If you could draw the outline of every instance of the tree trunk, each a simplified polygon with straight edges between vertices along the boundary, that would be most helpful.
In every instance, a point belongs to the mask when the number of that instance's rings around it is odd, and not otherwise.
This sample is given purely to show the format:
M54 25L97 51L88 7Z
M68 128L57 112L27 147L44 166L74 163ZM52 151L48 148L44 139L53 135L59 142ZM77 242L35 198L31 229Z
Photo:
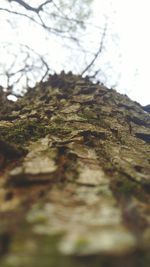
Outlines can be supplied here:
M48 81L36 85L35 89L30 89L21 99L14 103L8 101L5 94L1 92L0 139L0 239L0 247L1 261L0 266L5 267L83 267L87 266L98 267L119 267L123 266L130 267L150 267L149 251L150 247L150 200L149 196L150 190L150 114L144 111L138 103L131 101L126 95L121 95L114 90L109 90L102 85L93 84L88 80L75 75L61 73L61 75L50 76Z

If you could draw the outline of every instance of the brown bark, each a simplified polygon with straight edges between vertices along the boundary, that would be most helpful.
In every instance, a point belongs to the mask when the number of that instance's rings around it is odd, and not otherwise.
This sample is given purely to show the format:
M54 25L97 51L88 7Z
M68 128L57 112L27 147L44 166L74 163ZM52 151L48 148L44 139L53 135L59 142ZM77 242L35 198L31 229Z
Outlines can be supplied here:
M130 100L127 96L118 94L114 89L109 90L102 85L93 84L87 79L83 79L79 76L61 73L61 75L50 76L47 82L37 84L34 89L30 89L24 97L13 104L7 101L7 108L1 108L0 135L0 165L1 169L0 176L0 241L1 267L26 267L41 266L50 267L65 266L69 267L98 266L124 266L131 267L137 266L146 267L150 266L149 250L150 246L150 210L149 206L150 178L150 114L144 111L139 104Z

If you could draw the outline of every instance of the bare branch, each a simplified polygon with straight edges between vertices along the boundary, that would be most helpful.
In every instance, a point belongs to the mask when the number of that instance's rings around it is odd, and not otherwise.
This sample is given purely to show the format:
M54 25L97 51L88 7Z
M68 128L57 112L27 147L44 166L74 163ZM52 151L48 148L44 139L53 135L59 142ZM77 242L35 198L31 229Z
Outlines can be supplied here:
M20 63L19 60L19 56L16 55L18 54L14 54L14 58L10 64L4 72L3 70L1 74L0 72L0 76L3 76L6 82L5 88L7 89L7 92L14 94L15 88L17 86L20 84L24 84L25 80L28 86L31 81L33 83L37 81L37 76L39 81L39 78L42 82L46 77L48 74L50 70L50 68L48 64L44 58L44 56L38 53L33 49L26 45L22 44L20 44L20 51L23 56L23 58Z
M43 3L38 7L39 11L42 11L44 6L48 4L49 3L54 2L51 0L47 0L49 1L46 1Z
M106 34L107 29L107 25L106 23L101 37L100 44L98 50L95 54L93 59L91 61L82 72L81 75L84 75L93 65L100 54L101 54L104 47L104 42Z
M67 33L67 31L63 31L55 28L50 27L46 25L45 24L39 15L38 13L39 20L40 18L41 23L40 23L32 17L29 16L23 13L18 12L10 10L6 8L0 8L0 11L2 11L16 15L22 16L28 19L29 19L38 25L43 27L45 29L49 31L54 34L60 33L59 34ZM65 36L61 35L61 37L65 38L69 39L67 38L73 39L73 38L68 37L70 36ZM75 37L74 39L75 40Z
M27 15L23 13L18 12L10 10L6 8L0 8L0 11L2 11L16 15L22 16L28 19L29 19L40 26L42 26L41 23L40 23L34 19L34 18Z
M61 37L61 43L64 48L68 51L70 49L72 58L72 54L73 48L77 53L81 52L81 61L83 65L83 70L81 75L88 74L93 74L94 72L90 70L94 64L94 71L96 68L96 61L99 56L104 48L104 44L106 32L106 26L102 29L101 27L95 26L89 23L85 23L84 18L86 19L86 13L81 16L77 9L77 14L72 9L70 13L70 5L62 6L60 1L60 7L56 0L43 0L41 4L38 3L35 7L31 5L32 1L24 0L7 0L10 4L9 8L5 8L0 7L1 14L3 11L12 14L11 19L13 22L13 16L21 16L24 18L28 19L29 23L31 21L34 27L33 23L43 28L47 32L51 34L49 36L54 35L60 39ZM21 61L16 57L16 62L14 59L11 65L9 61L9 67L5 70L3 74L5 78L3 83L6 83L6 77L7 79L7 86L13 85L24 84L25 78L27 83L27 84L32 86L33 82L41 78L41 80L45 79L48 74L50 70L48 60L45 56L37 53L31 48L23 44L22 48L19 44L21 52L23 56L23 60ZM78 31L86 28L88 26L91 28L95 27L101 34L99 43L96 51L95 52L91 50L89 51L85 49L86 46L83 39L90 33ZM99 73L99 71L98 67L95 72L94 77ZM87 61L87 56L90 56L90 62ZM22 7L23 12L18 7ZM27 58L25 59L24 55L27 55ZM21 21L16 20L17 23ZM47 35L44 36L47 38ZM4 62L4 66L6 65Z
M47 4L52 2L52 0L45 1L45 2L40 5L36 8L33 7L28 4L22 0L7 0L10 2L15 2L24 7L26 10L36 12L34 13L38 13L43 10L43 6L45 6Z
M42 63L45 68L46 69L44 74L41 79L42 82L47 75L50 69L47 63L44 59L43 56L42 56L38 53L33 50L33 49L26 45L23 46L25 47L30 51L35 54L39 57Z

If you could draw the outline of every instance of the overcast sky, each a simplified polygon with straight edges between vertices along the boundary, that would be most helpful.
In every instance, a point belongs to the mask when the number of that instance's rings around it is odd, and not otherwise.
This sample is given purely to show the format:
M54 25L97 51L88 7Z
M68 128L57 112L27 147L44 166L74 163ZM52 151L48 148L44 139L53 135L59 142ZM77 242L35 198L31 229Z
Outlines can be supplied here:
M109 48L109 53L110 61L112 58L112 64L116 70L116 71L120 71L120 76L118 82L117 88L120 92L125 93L131 97L132 99L137 101L144 105L150 104L150 87L149 80L150 72L149 68L150 60L150 33L149 29L150 21L150 0L127 0L123 1L117 0L108 1L102 0L95 0L95 19L98 25L99 17L99 6L104 7L105 11L108 16L110 20L110 27L115 34L119 36L118 48L120 55L119 63L116 55L116 59L111 52L111 45Z
M150 19L150 0L127 0L123 1L117 0L94 0L92 23L99 26L103 23L104 15L108 18L108 32L109 38L107 38L106 49L104 56L98 63L104 66L108 61L110 64L110 69L106 66L107 84L113 85L114 83L116 89L123 94L127 94L130 98L139 102L143 105L150 104L149 72L150 52L150 35L149 31ZM43 36L42 29L36 29L34 26L34 32L31 26L23 32L22 31L15 36L9 24L4 22L4 17L1 16L0 21L0 25L1 41L12 41L20 43L27 43L33 47L37 52L49 50L49 57L56 71L59 71L66 66L65 57L66 59L65 53L62 53L60 49L60 44L51 39L51 50L48 41L46 44ZM0 50L1 54L0 63L3 63L10 59L7 52ZM97 40L97 33L93 27L91 38ZM20 24L25 22L20 17ZM5 1L2 0L1 3Z

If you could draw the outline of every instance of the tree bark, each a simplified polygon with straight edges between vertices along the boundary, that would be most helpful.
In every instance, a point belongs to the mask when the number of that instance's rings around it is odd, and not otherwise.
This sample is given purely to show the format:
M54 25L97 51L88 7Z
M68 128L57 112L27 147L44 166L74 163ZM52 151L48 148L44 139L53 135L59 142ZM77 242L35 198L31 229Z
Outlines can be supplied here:
M0 169L0 247L1 261L0 266L7 267L55 267L59 266L72 267L77 266L81 267L90 266L94 267L103 266L118 267L122 266L131 267L150 267L149 251L150 247L150 200L149 196L150 190L150 114L143 110L140 104L132 101L125 95L121 95L112 89L108 90L105 86L93 83L86 79L70 74L64 74L62 71L61 75L54 75L49 77L48 81L37 84L34 89L29 89L25 96L15 103L8 101L6 94L0 92Z

